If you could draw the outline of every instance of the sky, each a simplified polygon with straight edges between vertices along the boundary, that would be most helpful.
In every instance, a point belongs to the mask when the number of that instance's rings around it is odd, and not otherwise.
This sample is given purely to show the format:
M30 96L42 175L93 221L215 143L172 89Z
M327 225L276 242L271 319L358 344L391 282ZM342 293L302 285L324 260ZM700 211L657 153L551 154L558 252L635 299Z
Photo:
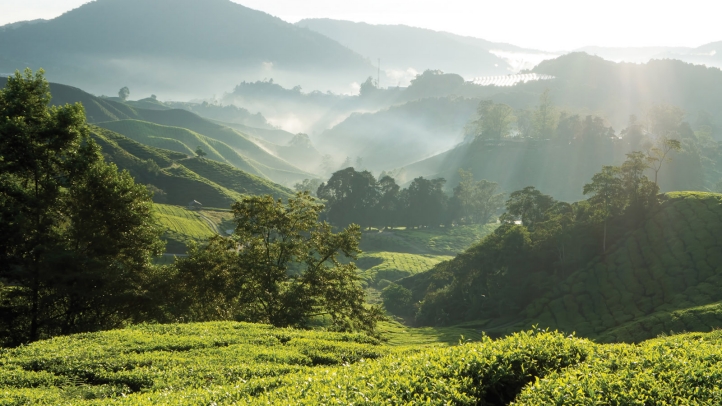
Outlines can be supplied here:
M487 39L545 51L567 51L587 46L629 47L644 46L678 46L695 47L722 40L717 19L722 8L721 0L688 0L682 1L662 0L515 0L511 1L455 0L232 0L248 7L263 11L292 23L304 18L331 18L378 24L402 24ZM41 18L50 19L89 1L87 0L0 0L0 25L18 21Z

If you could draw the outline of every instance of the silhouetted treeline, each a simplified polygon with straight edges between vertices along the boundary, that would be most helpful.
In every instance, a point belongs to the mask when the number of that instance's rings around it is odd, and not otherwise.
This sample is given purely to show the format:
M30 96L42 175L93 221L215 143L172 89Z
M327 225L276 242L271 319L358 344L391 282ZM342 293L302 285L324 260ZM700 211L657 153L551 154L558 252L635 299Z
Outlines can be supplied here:
M317 196L326 201L326 218L332 224L341 227L356 223L364 228L373 227L381 229L387 227L437 227L442 225L461 224L482 224L488 222L503 204L503 194L499 193L497 184L486 180L475 181L470 173L460 170L461 181L454 189L454 194L450 198L444 191L446 180L442 178L430 179L419 177L413 180L407 188L402 189L391 176L386 175L377 180L369 171L356 171L352 166L334 173L329 180L318 187Z

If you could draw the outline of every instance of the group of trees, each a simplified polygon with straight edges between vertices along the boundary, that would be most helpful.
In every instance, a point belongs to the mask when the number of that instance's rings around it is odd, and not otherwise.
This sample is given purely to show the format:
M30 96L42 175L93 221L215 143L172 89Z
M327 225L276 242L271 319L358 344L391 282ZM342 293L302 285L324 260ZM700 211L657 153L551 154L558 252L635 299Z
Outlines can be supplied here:
M162 253L161 233L151 217L152 203L146 187L135 184L130 175L105 162L98 147L90 138L82 106L78 104L49 109L50 92L41 70L35 74L28 70L23 75L16 73L0 93L0 344L16 344L59 334L115 327L127 321L145 318L151 312L148 288L153 285L154 268L151 264L152 258Z
M326 218L334 225L344 227L350 224L358 224L362 227L374 227L379 228L403 226L410 227L436 227L453 223L466 224L483 224L489 221L503 205L503 195L498 191L498 184L484 180L475 181L470 172L460 171L461 181L454 189L454 194L450 198L444 191L445 179L434 179L416 178L403 190L391 176L385 175L378 180L368 171L356 171L352 166L334 173L328 181L321 184L317 190L317 196L326 202Z
M241 320L270 323L279 326L307 326L316 319L336 330L360 330L372 333L381 314L378 308L366 305L353 260L358 252L360 230L355 224L335 234L329 224L318 221L323 206L304 193L283 203L268 196L252 196L234 204L235 232L230 238L215 237L206 245L190 249L189 256L168 266L154 266L153 259L163 253L162 231L153 215L151 192L112 164L105 162L97 144L92 139L81 104L50 108L50 90L41 70L34 74L28 69L24 75L17 72L0 92L0 346L15 345L57 335L119 327L133 322L165 322L183 320Z

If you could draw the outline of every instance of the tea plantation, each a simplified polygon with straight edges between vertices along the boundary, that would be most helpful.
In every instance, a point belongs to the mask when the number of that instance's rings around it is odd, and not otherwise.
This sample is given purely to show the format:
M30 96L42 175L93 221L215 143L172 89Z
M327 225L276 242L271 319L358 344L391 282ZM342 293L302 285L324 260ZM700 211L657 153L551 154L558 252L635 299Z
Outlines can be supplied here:
M210 224L202 218L197 212L176 206L165 205L161 204L154 204L154 211L158 222L164 230L163 238L167 243L166 251L172 253L181 254L185 254L187 244L191 241L202 242L216 234Z
M571 275L554 291L529 306L526 310L527 321L516 326L520 328L532 321L546 327L556 328L607 342L637 342L670 331L709 331L722 324L722 245L722 194L681 192L666 194L666 200L649 217L643 227L625 237L602 258L598 258L584 268Z
M447 347L436 346L394 347L363 335L281 329L263 325L229 322L135 326L120 330L55 338L0 352L0 405L196 405L261 404L288 405L345 404L580 405L718 404L722 398L722 332L689 334L655 339L639 344L596 344L587 340L541 330L524 331L495 341L483 335L478 341Z

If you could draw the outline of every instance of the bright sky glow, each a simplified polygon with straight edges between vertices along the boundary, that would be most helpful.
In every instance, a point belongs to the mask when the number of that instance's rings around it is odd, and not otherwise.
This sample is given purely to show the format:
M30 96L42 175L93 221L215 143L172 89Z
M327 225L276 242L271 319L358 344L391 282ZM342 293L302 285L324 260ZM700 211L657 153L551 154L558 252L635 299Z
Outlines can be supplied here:
M232 0L248 7L261 10L290 22L295 22L304 18L329 18L368 22L374 24L403 24L515 44L519 46L549 51L571 50L584 46L628 47L633 46L677 46L696 47L711 42L722 41L718 20L722 5L719 0L658 1L652 0L546 0L483 1L475 0ZM64 12L84 4L88 0L0 0L0 25L22 20L56 17Z

